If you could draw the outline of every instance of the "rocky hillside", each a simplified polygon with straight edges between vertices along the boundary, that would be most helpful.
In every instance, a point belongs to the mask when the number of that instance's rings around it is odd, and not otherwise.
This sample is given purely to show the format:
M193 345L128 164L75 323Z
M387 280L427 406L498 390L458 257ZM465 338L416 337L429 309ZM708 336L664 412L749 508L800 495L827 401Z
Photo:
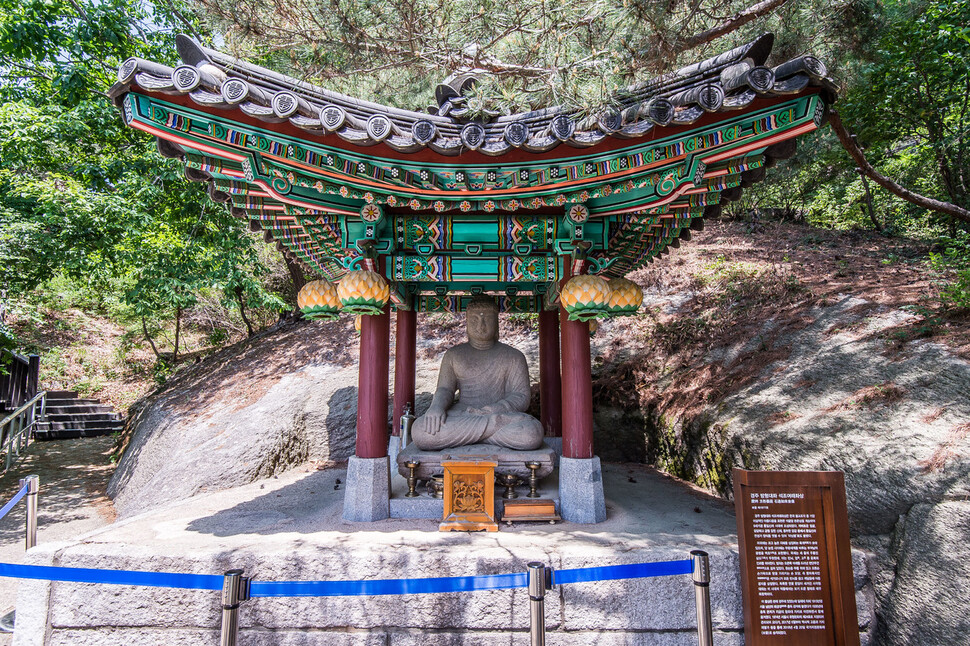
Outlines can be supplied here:
M867 234L823 232L792 224L715 223L680 249L632 277L644 286L648 302L640 316L603 323L594 336L597 451L606 460L647 462L727 497L732 466L778 469L836 469L845 470L854 542L871 552L870 572L875 573L879 645L960 643L970 627L964 609L970 606L970 578L964 565L970 557L970 320L941 314L934 299L938 289L922 264L927 250L912 242ZM351 320L330 323L296 323L225 350L185 370L131 409L124 453L109 492L123 517L208 489L225 488L268 477L297 464L319 469L353 452L357 348ZM463 336L460 322L451 316L427 316L420 319L418 364L419 413L428 403L441 353ZM523 350L537 368L535 320L527 316L503 319L503 339Z

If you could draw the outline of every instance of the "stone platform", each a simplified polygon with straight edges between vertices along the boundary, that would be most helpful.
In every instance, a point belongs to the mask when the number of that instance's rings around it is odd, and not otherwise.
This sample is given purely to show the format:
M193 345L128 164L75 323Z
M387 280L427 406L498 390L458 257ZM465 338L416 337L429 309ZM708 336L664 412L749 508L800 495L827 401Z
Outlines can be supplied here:
M524 571L529 560L563 568L681 559L692 549L704 549L711 555L713 616L717 646L739 645L743 642L735 522L730 506L639 465L603 465L609 519L598 525L522 523L490 534L439 533L434 519L393 519L369 524L342 521L344 470L292 471L266 481L194 498L113 524L72 541L42 545L27 553L27 564L218 574L235 567L260 581L460 576ZM528 643L528 593L521 589L447 594L341 598L253 599L242 604L239 646L470 644L485 646ZM66 646L217 645L221 595L211 592L26 581L19 586L15 646ZM547 644L694 646L696 642L693 588L687 576L577 584L557 588L546 595ZM871 587L862 553L853 554L864 645L872 618Z
M441 460L491 459L499 463L495 469L496 475L513 474L524 480L528 480L530 472L525 462L533 461L541 463L536 473L539 478L544 478L552 473L555 468L557 457L556 450L545 442L540 448L528 451L507 449L489 444L475 444L437 451L424 451L412 443L396 454L396 467L401 476L407 477L408 473L406 462L415 459L419 464L415 471L416 477L422 480L444 474Z

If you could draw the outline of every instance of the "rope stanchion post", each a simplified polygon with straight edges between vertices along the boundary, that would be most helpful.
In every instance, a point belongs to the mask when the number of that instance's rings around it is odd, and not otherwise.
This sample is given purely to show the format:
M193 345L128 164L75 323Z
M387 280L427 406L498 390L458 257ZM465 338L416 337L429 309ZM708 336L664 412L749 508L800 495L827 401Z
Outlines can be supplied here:
M691 554L693 568L692 579L694 585L697 620L698 646L713 646L712 624L709 585L710 579L709 557L707 553L696 549Z
M21 487L27 486L26 499L26 533L25 543L28 550L37 545L37 525L38 509L39 477L36 475L30 475L20 480Z
M545 631L544 600L547 578L545 565L538 562L530 562L528 566L529 580L528 587L530 602L530 646L545 646Z
M242 575L244 571L239 568L225 572L222 594L222 612L220 646L236 646L239 626L238 613L240 604L250 598L250 579Z

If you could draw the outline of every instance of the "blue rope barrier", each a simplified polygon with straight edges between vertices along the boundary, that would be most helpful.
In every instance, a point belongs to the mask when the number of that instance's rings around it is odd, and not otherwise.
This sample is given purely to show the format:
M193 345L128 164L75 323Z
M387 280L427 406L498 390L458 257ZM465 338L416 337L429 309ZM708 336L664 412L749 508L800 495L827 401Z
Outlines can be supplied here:
M528 587L528 573L523 573L510 574L412 579L398 579L338 581L282 582L252 582L250 591L252 597L284 597L365 596L459 592L519 588Z
M215 575L174 573L58 567L52 566L20 565L0 563L0 577L47 580L68 582L125 585L218 591L223 589L224 576Z
M17 503L26 495L29 488L29 483L26 483L9 502L4 505L0 510L0 519L6 516Z
M553 570L553 585L557 585L608 580L669 576L693 573L692 559L684 560L621 565L573 569Z
M412 579L394 579L331 581L251 582L250 597L295 597L368 596L439 593L523 588L528 586L528 573ZM0 563L0 577L47 580L67 582L124 585L217 591L222 590L224 577L219 575L193 574L27 565ZM686 560L559 570L553 571L553 585L609 580L679 575L692 573L692 560Z

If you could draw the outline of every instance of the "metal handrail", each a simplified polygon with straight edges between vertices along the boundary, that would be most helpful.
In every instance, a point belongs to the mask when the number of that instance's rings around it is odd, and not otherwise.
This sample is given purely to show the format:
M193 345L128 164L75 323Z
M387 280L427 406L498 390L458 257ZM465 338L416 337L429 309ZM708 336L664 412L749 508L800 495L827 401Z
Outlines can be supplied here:
M15 454L18 458L20 454L29 444L31 432L39 418L45 415L47 391L42 391L0 421L0 452L5 453L4 466L4 472L11 467ZM36 414L38 401L40 405L40 415Z
M12 421L13 418L17 417L21 414L28 408L33 406L39 399L46 399L47 391L41 391L30 400L22 405L17 409L6 417L0 422L0 429Z

